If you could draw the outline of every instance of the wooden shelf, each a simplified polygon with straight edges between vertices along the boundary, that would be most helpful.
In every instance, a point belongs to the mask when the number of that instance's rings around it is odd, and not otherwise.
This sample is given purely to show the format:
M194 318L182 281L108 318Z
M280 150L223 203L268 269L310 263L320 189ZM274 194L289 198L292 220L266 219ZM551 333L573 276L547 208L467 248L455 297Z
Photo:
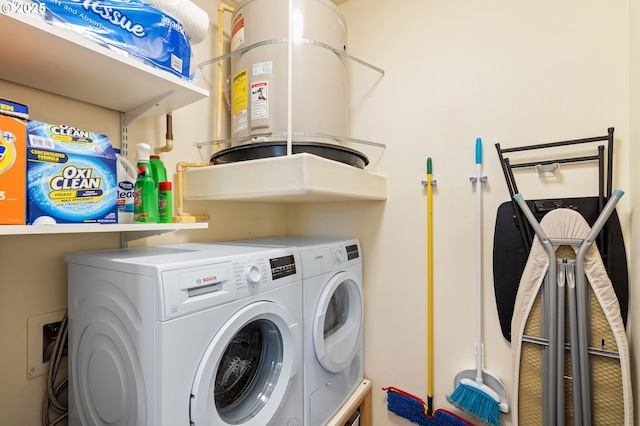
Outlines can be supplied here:
M358 410L360 414L359 425L362 426L372 426L372 385L370 380L364 379L348 400L343 405L327 424L327 426L344 426L354 412Z
M0 12L0 26L4 39L0 46L0 55L2 62L0 69L0 78L34 88L104 107L131 115L133 119L146 115L162 115L209 96L208 90L165 71L159 70L141 61L100 45L73 31L47 24L37 15L13 13L9 15ZM0 0L0 5L6 1ZM129 122L134 120L124 119Z

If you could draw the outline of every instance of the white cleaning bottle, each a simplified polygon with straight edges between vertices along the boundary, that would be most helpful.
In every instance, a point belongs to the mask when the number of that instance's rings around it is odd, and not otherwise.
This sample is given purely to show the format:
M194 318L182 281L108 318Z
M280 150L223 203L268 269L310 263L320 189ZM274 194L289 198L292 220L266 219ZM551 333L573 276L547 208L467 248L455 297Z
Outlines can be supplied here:
M116 166L117 170L118 220L118 223L123 224L128 224L133 223L134 205L134 187L137 174L135 166L125 157L118 153L116 154L117 160Z

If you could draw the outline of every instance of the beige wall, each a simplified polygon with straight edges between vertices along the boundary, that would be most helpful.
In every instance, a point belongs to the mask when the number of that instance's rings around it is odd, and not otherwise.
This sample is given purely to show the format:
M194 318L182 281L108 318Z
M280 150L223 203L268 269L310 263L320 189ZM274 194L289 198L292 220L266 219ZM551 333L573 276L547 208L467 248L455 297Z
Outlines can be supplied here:
M511 348L500 332L493 289L492 252L496 207L510 199L494 145L507 147L606 134L608 126L615 127L616 146L614 186L628 191L619 208L629 250L630 205L634 195L629 176L630 170L629 57L629 3L613 2L407 1L395 4L378 0L350 0L341 6L349 26L349 46L351 53L384 68L387 74L377 83L368 71L354 67L352 123L353 137L369 138L388 144L375 171L389 176L389 197L384 206L377 206L367 214L361 205L301 206L296 211L300 232L328 232L321 223L328 217L341 218L340 232L351 230L362 239L365 264L365 374L373 380L375 425L409 425L386 411L383 386L393 385L426 398L425 305L425 198L421 185L426 157L432 157L438 186L434 196L435 320L435 408L453 409L444 397L453 390L453 377L461 370L474 367L475 339L475 198L468 179L473 170L475 137L483 137L488 188L483 191L483 322L485 365L511 389ZM526 198L596 195L595 165L587 167L561 167L555 179L541 181L533 171L517 172L518 186ZM516 424L508 415L503 424ZM630 315L630 330L637 317ZM632 291L632 307L638 296Z
M489 184L483 192L484 339L486 367L511 387L510 347L500 332L493 294L491 261L496 208L509 197L494 146L498 142L504 147L605 134L608 126L616 127L615 187L628 191L619 208L627 242L638 240L637 220L633 214L638 173L629 160L639 155L631 142L640 130L632 118L638 109L638 79L629 79L638 68L638 42L630 43L640 10L625 1L512 2L504 0L476 2L406 0L397 4L378 0L350 0L341 5L349 27L349 53L386 70L385 77L353 63L352 67L351 137L385 143L385 151L366 150L373 160L370 170L388 176L388 201L287 205L186 202L186 211L211 214L208 231L181 231L137 241L131 245L147 245L198 240L225 240L283 234L352 236L360 238L364 254L365 320L365 375L373 380L375 425L406 425L410 423L388 413L381 387L392 385L426 397L425 305L426 267L424 172L426 157L432 157L438 183L434 197L435 323L435 407L453 409L445 400L459 371L473 366L475 337L475 196L468 179L474 169L474 138L483 137L485 166ZM119 235L102 235L2 237L0 248L0 322L3 339L0 348L0 425L38 425L45 378L26 380L26 318L66 308L66 276L63 254L70 251L119 247ZM40 93L0 81L0 94L29 103L34 119L65 122L109 134L116 142L119 138L118 113ZM192 143L214 139L215 92L210 98L174 112L175 151L162 156L170 171L177 161L205 161L210 152L199 153ZM526 198L546 198L559 195L579 196L595 194L595 168L563 166L554 180L541 181L531 172L518 173L518 183ZM138 120L129 127L129 149L142 140L159 147L164 140L164 118ZM197 62L215 56L214 44L206 42L196 48ZM629 321L633 355L636 315L631 310ZM213 85L216 67L206 67L203 78ZM631 285L632 307L639 299ZM638 267L630 263L633 278L638 276ZM207 6L213 18L217 3ZM503 423L514 424L507 415Z

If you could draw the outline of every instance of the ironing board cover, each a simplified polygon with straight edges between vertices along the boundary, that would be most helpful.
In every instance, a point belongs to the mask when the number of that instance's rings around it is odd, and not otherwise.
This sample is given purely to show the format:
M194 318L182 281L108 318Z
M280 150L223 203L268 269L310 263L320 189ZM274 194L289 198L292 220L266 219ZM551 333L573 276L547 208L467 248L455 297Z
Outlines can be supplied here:
M633 407L630 366L628 343L617 298L595 243L586 252L584 260L584 272L593 293L591 307L592 312L599 304L605 320L611 329L606 331L615 338L615 345L611 349L619 352L619 359L611 358L606 363L614 362L617 373L607 379L607 390L595 385L592 377L593 419L596 425L600 408L598 404L604 405L598 392L607 393L617 399L614 404L624 411L615 413L619 421L608 418L604 424L623 424L629 426L633 425ZM513 419L521 419L519 413L524 405L534 406L533 410L542 411L542 401L519 400L522 382L528 380L527 375L531 373L541 377L541 365L520 367L523 360L523 335L529 334L528 320L532 310L540 313L540 307L534 308L534 302L540 303L540 292L549 264L549 257L538 237L536 235L520 283L514 306L514 312L511 324L513 383L512 394ZM549 238L571 238L580 239L586 237L590 229L588 224L581 215L573 210L562 208L550 212L540 221L540 226ZM592 361L592 376L595 376L598 363ZM570 386L565 386L566 391L571 392ZM599 342L597 335L591 338ZM590 361L597 357L590 356ZM611 385L618 386L612 390ZM591 326L590 333L595 329Z

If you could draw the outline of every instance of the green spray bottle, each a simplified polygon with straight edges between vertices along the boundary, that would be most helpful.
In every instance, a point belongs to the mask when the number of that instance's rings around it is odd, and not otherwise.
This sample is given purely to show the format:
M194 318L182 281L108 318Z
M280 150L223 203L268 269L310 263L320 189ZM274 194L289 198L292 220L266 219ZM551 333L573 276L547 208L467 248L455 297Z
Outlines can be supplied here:
M158 186L160 182L164 182L167 181L167 174L166 169L163 163L158 155L150 155L149 160L151 167L151 172L152 176L156 183L156 186Z
M137 159L137 166L138 174L135 185L134 196L134 222L141 222L158 223L158 192L157 185L152 176L149 155L151 148L147 143L140 143L136 145Z

